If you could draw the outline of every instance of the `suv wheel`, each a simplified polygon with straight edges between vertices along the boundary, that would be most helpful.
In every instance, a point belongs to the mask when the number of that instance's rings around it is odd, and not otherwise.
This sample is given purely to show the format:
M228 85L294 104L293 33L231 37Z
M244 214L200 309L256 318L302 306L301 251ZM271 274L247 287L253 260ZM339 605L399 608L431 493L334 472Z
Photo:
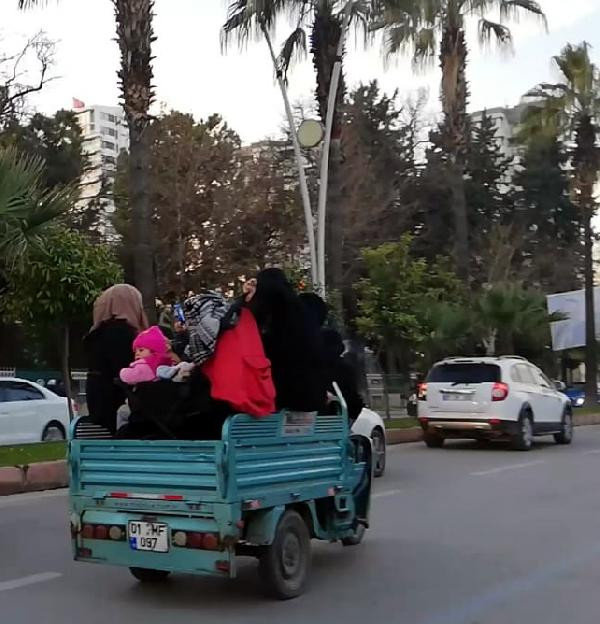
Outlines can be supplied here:
M518 432L513 438L512 443L514 449L522 451L530 451L533 445L533 421L532 416L529 412L525 412L520 418L518 422Z
M571 411L568 409L566 409L562 419L561 425L561 429L560 433L554 435L554 439L557 444L566 445L571 444L573 437L573 420Z
M444 437L438 435L430 432L425 432L423 436L423 440L428 448L441 448L444 444Z

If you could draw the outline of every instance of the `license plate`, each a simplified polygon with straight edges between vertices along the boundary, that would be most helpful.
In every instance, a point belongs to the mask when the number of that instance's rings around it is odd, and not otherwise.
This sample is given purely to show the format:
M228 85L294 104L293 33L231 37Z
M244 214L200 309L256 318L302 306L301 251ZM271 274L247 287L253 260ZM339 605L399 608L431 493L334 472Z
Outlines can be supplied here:
M127 531L129 544L131 549L141 551L148 551L164 553L169 552L169 533L167 524L159 523L147 522L129 521Z
M472 399L472 395L464 394L453 394L447 393L449 394L443 394L442 396L444 401L471 401Z

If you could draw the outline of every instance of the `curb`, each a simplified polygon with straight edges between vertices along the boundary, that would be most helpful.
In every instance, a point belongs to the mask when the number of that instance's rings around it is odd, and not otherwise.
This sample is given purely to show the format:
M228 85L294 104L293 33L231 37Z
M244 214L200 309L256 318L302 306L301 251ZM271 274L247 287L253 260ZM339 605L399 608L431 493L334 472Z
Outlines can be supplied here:
M34 464L14 467L0 468L0 496L22 493L62 488L68 486L68 473L67 462L63 460L48 462L42 462Z
M388 445L392 445L422 441L423 437L423 430L419 427L412 427L414 428L402 429L390 429L386 430L386 442Z

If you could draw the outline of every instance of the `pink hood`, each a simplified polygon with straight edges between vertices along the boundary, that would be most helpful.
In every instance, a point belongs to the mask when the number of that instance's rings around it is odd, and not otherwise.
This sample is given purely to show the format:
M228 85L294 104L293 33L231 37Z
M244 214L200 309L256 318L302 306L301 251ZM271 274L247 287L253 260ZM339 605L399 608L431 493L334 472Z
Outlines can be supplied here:
M139 348L145 348L152 351L152 355L148 357L144 358L144 360L155 374L158 366L172 364L172 358L169 354L168 343L166 338L158 326L153 326L148 329L140 333L133 342L133 347L134 351Z

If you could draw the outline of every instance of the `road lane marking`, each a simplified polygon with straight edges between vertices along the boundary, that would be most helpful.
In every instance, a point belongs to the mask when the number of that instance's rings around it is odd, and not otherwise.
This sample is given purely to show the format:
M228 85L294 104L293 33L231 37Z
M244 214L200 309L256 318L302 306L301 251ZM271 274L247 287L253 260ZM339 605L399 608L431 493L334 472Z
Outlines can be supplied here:
M378 492L372 495L372 498L381 498L393 496L401 493L401 490L391 490L380 492Z
M600 449L596 449L592 450L586 451L582 454L586 455L599 454L600 454Z
M500 473L505 471L516 470L530 467L546 463L545 460L538 460L529 462L504 466L482 471L471 472L469 476L485 476Z
M5 497L0 497L0 508L18 506L35 503L41 500L41 499L66 497L69 492L65 489L58 489L49 491L33 493L21 494L13 495Z
M44 572L16 579L0 582L0 592L12 590L54 580L61 577L62 573L52 572Z

